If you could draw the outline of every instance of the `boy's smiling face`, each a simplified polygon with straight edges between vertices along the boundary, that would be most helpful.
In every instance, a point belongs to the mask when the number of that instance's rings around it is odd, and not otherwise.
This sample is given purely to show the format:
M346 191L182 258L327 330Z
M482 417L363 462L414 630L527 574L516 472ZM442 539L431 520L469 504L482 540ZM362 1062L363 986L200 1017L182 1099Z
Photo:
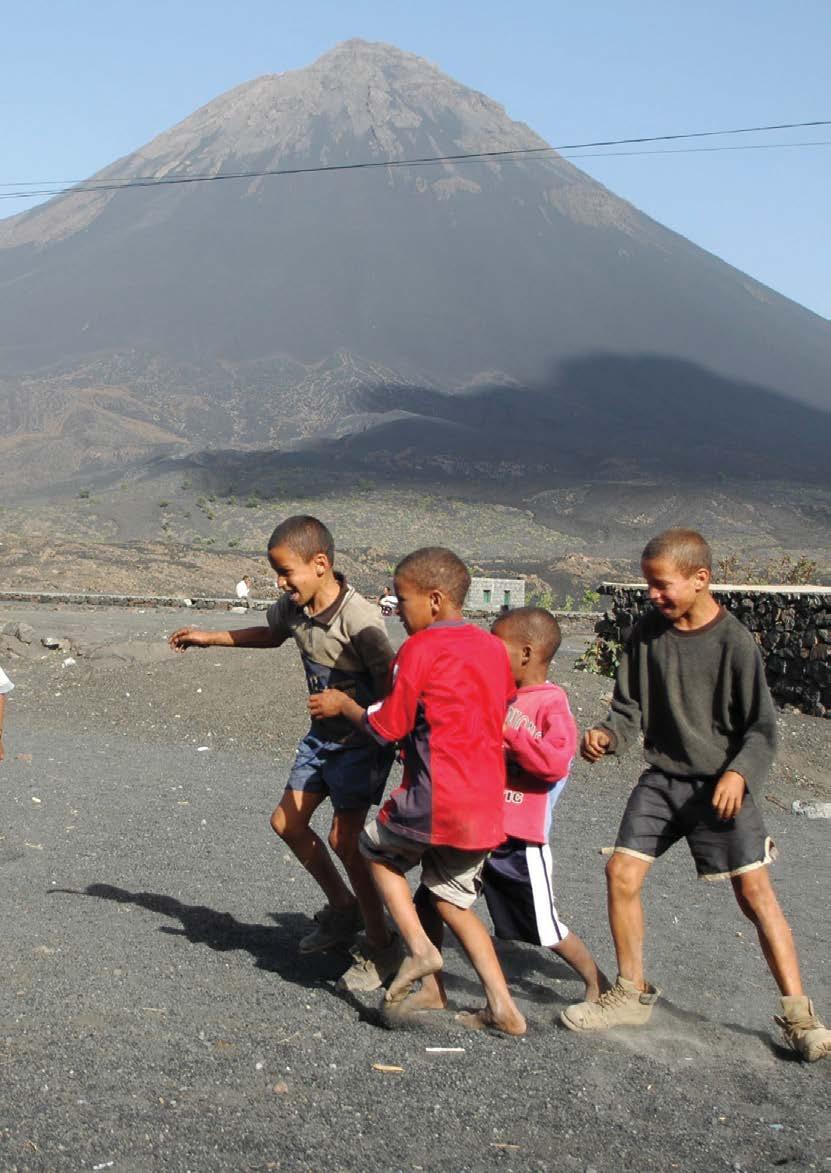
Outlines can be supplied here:
M281 545L268 550L268 559L276 575L276 583L279 589L286 593L297 606L304 606L314 598L329 567L328 557L322 553L316 554L308 561L289 546Z
M690 615L710 581L710 573L704 568L699 568L690 575L681 570L672 558L664 557L642 561L642 571L647 583L649 599L666 618L674 624Z

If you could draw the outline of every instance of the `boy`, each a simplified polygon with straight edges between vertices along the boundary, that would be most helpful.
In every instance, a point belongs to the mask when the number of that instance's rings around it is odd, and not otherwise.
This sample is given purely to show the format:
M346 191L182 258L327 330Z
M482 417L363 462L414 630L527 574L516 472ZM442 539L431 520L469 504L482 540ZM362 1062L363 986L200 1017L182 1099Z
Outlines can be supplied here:
M515 692L504 647L493 636L464 621L461 609L471 581L466 567L454 553L441 547L428 547L406 556L395 570L395 590L408 638L395 659L390 693L385 700L365 709L341 692L331 690L309 698L312 716L345 716L357 726L367 729L382 746L404 741L405 767L403 783L388 799L377 819L363 830L361 845L384 901L409 950L385 997L388 1004L402 1004L414 998L413 1009L423 1008L411 985L438 972L443 964L433 922L450 927L460 941L484 986L488 1008L461 1018L468 1026L488 1026L507 1034L522 1035L526 1024L510 995L489 934L472 907L478 893L481 870L488 850L502 841L505 773L501 734L506 707ZM417 910L404 874L419 863L422 868ZM431 936L419 920L420 909Z
M564 959L585 982L585 1001L595 1002L608 984L583 941L560 921L553 899L551 851L548 844L554 807L567 783L568 774L577 746L577 731L565 691L547 679L549 666L561 643L561 632L555 617L540 607L523 607L506 613L494 622L491 631L505 644L517 693L515 701L510 705L503 730L508 776L505 794L505 841L490 854L483 871L484 893L497 938L544 946Z
M750 791L762 784L775 750L776 719L760 655L752 635L710 595L711 553L700 533L673 528L650 540L642 554L642 569L655 610L637 625L620 665L609 718L584 734L580 752L589 763L625 749L642 728L647 768L629 798L607 872L609 918L619 966L618 981L593 1004L586 1002L566 1008L560 1020L573 1031L593 1031L624 1024L637 1025L647 1022L660 992L644 980L641 887L654 860L681 838L686 838L701 878L729 878L741 910L756 927L762 951L781 994L783 1014L775 1018L790 1046L806 1060L815 1061L831 1052L831 1032L823 1026L803 992L794 942L770 881L768 868L774 853Z
M366 934L366 951L353 949L354 963L338 982L345 989L377 989L400 965L401 942L390 933L370 872L357 847L369 807L381 799L392 758L347 721L315 717L301 743L282 798L271 818L271 826L322 888L329 904L316 915L317 927L300 941L300 952L310 953L353 942L363 922ZM169 639L174 650L183 651L189 647L277 647L293 636L303 660L309 691L315 693L334 683L365 706L384 695L392 652L381 617L333 568L334 544L329 530L313 516L291 516L276 527L268 543L268 557L283 595L267 609L267 625L228 631L177 630ZM343 863L355 894L343 882L327 849L309 825L313 812L329 796L334 809L328 844Z
M14 688L13 684L1 668L0 671L0 763L5 757L3 736L6 701L6 695Z

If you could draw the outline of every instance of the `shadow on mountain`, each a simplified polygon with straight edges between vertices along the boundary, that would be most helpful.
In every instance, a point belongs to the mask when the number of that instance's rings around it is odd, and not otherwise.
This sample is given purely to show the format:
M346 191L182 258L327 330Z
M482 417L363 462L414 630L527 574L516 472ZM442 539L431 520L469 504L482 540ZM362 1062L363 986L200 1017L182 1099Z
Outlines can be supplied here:
M378 385L356 390L352 402L353 416L338 421L344 436L306 439L294 451L241 453L231 451L200 453L175 465L194 464L232 479L238 491L267 490L269 474L291 470L323 473L333 481L358 470L382 472L390 482L452 478L524 477L532 481L536 475L611 481L630 478L720 482L739 479L827 484L831 412L821 411L768 388L730 379L688 361L652 355L633 356L599 353L563 362L544 385L529 387L490 385L452 394L416 386Z

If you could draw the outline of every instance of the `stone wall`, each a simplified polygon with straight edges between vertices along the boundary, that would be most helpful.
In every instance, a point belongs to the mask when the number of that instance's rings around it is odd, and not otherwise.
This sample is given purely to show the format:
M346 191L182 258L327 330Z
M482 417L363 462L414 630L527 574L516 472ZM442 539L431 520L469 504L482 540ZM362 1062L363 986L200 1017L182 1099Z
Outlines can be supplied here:
M33 604L63 604L75 606L141 607L192 608L199 610L228 609L239 606L240 602L237 598L201 597L186 598L178 596L132 595L102 594L79 592L48 592L2 589L0 593L0 602L17 602ZM261 600L249 598L248 608L254 610L265 610L274 599Z
M768 683L775 700L781 704L790 704L811 715L831 717L831 588L816 586L789 586L725 585L711 587L714 596L752 632L763 657ZM610 608L595 626L600 641L626 642L637 619L649 606L644 583L603 583L598 590L610 599Z

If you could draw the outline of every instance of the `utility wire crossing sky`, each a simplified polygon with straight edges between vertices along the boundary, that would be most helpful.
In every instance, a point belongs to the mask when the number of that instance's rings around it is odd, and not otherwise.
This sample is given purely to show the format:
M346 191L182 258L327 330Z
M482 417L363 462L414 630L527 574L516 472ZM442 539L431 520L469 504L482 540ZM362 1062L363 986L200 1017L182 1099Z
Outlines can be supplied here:
M371 160L349 163L222 173L136 177L92 183L84 181L56 180L1 182L0 187L15 190L0 193L0 199L32 198L134 188L258 178L391 167L402 167L478 161L499 158L506 162L520 161L529 156L540 156L557 152L568 158L607 157L611 155L663 154L824 146L831 145L831 140L816 140L794 143L730 144L713 147L698 147L651 151L606 152L586 155L565 155L564 152L600 147L630 145L736 135L831 125L831 119L738 128L729 130L714 130L646 136L539 147L507 149L405 159Z

